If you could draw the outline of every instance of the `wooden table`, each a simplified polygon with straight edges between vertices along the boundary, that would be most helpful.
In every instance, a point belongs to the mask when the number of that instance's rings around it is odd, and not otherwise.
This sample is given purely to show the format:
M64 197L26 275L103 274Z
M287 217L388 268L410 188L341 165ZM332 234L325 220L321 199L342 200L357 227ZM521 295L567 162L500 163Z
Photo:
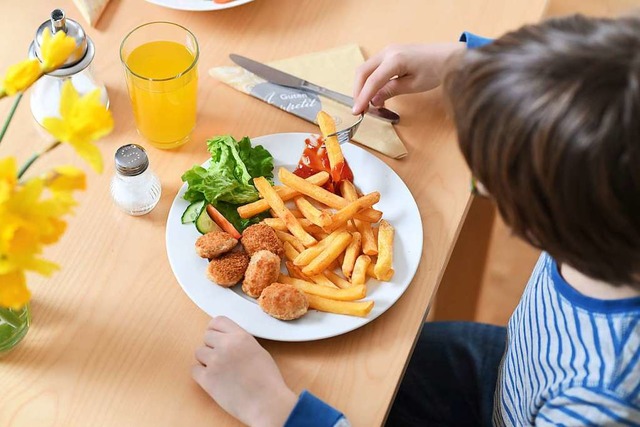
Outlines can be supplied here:
M64 266L51 280L31 276L33 326L23 343L0 361L0 426L216 426L237 425L189 377L194 354L209 318L192 303L177 284L167 261L164 238L166 216L179 186L182 171L208 157L203 142L208 136L225 133L254 136L289 131L315 132L314 126L212 80L205 72L214 65L230 64L226 54L235 51L260 59L276 59L357 42L368 56L392 42L423 42L455 40L465 28L490 37L541 17L546 1L476 0L408 0L396 2L261 0L227 11L196 13L169 10L138 0L113 0L95 30L81 21L98 48L93 73L107 85L116 122L115 132L100 143L107 166L102 176L89 172L89 185L63 239L45 254ZM363 328L339 337L310 343L261 342L275 358L290 386L297 391L307 388L346 413L354 426L374 426L382 424L460 229L469 201L468 172L457 149L453 129L445 114L439 90L426 94L402 97L389 103L403 117L396 129L410 151L405 160L383 159L402 177L418 202L424 226L423 261L408 291L389 311ZM194 32L201 45L198 124L190 144L172 153L149 148L152 167L162 179L163 193L158 207L146 217L128 217L112 204L109 193L113 151L126 142L144 143L136 133L118 54L120 40L135 26L155 19L178 22ZM26 56L27 47L40 23L48 18L53 2L40 0L28 2L1 2L0 11L6 17L1 33L5 39L0 54L2 69ZM32 121L27 102L23 102L0 150L0 158L12 154L23 160L35 149L43 146L46 138ZM49 164L80 163L66 146L39 163L33 172ZM55 1L74 19L82 20L70 0ZM0 115L5 118L11 102L2 102Z

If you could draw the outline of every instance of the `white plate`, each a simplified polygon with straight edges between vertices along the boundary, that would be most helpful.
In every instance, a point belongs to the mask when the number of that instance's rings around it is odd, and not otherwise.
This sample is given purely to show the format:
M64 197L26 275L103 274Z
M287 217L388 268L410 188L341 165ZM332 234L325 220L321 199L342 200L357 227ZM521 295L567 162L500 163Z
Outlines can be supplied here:
M242 5L250 2L254 0L236 0L226 3L219 4L214 2L213 0L146 0L150 3L173 9L192 11L206 11L226 9Z
M209 281L206 276L207 260L197 257L194 246L199 234L192 224L181 224L181 216L188 204L182 197L187 188L185 183L179 191L173 203L167 220L166 241L169 261L176 278L188 296L203 310L211 316L224 315L232 319L254 336L281 341L305 341L316 340L340 335L366 325L390 308L400 297L408 287L414 276L421 258L423 239L422 224L417 205L406 185L389 166L363 149L351 144L346 144L342 146L346 158L353 171L356 186L364 193L379 191L382 199L375 207L384 212L383 217L395 227L394 269L395 274L391 282L383 283L371 279L367 282L368 290L366 299L375 301L374 308L366 318L318 312L312 309L301 318L294 321L279 321L263 312L254 299L243 295L239 284L230 289L221 287ZM252 145L262 145L274 156L275 176L279 167L283 166L290 170L295 168L309 133L284 133L252 138Z

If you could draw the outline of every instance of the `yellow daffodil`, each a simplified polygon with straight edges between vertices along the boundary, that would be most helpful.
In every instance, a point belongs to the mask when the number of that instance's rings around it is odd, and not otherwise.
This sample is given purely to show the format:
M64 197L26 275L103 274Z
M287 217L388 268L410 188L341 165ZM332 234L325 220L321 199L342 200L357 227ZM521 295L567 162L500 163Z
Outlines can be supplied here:
M11 157L7 157L9 158L0 159L0 205L8 199L17 183L17 166L15 158Z
M49 28L45 28L43 33L41 47L42 67L45 72L49 72L58 68L63 65L76 48L76 43L74 38L69 36L63 31L58 31L52 36Z
M13 271L6 274L0 274L0 282L3 286L0 286L0 306L1 306L18 310L28 302L30 298L30 293L26 285L25 273L21 271Z
M5 75L2 83L4 92L8 95L14 95L15 93L24 91L32 85L43 73L40 62L36 59L28 59L9 67Z
M42 125L59 141L69 143L82 158L86 160L95 171L101 172L103 167L101 153L93 142L111 132L113 128L113 119L111 113L100 101L100 89L95 90L81 97L68 79L64 84L62 89L60 105L61 118L45 118Z

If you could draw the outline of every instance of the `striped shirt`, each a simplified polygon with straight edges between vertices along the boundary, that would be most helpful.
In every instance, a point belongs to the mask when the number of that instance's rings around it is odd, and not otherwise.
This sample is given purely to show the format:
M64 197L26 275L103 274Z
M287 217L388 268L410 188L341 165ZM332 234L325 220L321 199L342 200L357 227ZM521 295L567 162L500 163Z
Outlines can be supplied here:
M640 297L616 300L600 300L581 295L560 276L556 262L547 254L543 252L536 266L521 300L509 322L507 348L501 364L496 393L493 423L498 426L600 426L605 425L640 426Z

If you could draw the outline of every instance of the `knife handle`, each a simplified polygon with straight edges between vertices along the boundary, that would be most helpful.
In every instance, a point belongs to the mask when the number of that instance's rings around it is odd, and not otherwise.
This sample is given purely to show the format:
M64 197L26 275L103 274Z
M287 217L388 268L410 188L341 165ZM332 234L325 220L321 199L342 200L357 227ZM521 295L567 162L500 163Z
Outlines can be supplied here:
M353 98L348 96L314 84L306 81L302 84L302 88L326 97L349 107L353 107ZM399 122L400 116L396 113L383 107L379 108L371 105L366 113L377 117L381 119L395 124Z

